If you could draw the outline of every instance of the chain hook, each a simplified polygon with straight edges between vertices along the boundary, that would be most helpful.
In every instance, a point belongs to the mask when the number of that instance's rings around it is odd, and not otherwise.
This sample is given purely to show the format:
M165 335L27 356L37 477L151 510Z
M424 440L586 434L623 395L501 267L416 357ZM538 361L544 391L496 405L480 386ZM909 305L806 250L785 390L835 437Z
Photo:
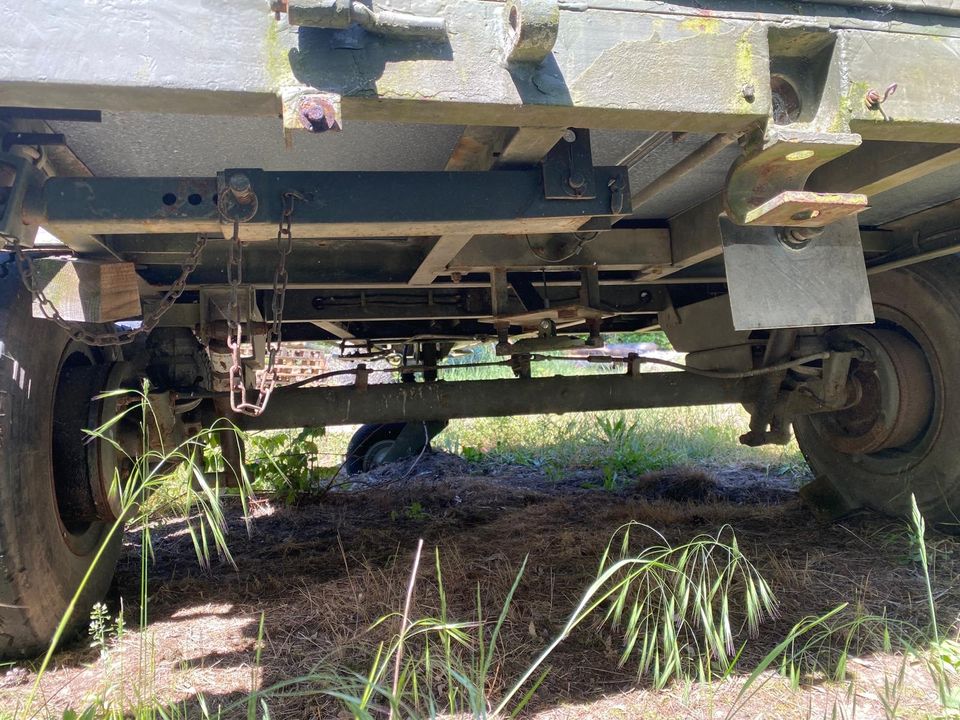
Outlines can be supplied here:
M277 360L282 344L282 325L286 294L289 278L286 264L293 247L292 218L297 200L304 201L306 197L297 191L285 191L281 196L282 209L278 225L276 239L278 260L274 275L271 302L271 315L267 340L267 364L256 384L258 395L256 401L250 402L247 398L247 389L243 378L242 359L240 354L241 332L238 292L240 283L231 281L231 308L235 313L235 337L232 331L228 333L228 345L231 349L232 361L230 372L231 409L235 412L256 417L262 414L276 385L277 371ZM239 259L243 248L239 238L239 223L235 221L233 240L231 246L231 263L235 254ZM240 278L242 274L242 260L238 260L236 275L228 274L228 280Z

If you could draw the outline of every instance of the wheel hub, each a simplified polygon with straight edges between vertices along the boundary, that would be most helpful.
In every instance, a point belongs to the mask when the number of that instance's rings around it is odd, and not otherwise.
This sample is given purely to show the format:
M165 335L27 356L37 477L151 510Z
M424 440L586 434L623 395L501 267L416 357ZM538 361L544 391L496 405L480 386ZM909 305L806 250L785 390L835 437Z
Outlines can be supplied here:
M363 470L368 471L384 463L386 458L396 442L392 439L379 441L371 446L364 455L363 462Z
M866 350L866 359L858 362L852 372L852 379L859 387L860 400L849 408L815 417L816 424L823 439L836 450L849 454L867 454L905 446L921 435L929 423L933 410L935 393L930 367L920 346L904 334L890 329L856 329L837 330L832 340L845 346L858 346Z

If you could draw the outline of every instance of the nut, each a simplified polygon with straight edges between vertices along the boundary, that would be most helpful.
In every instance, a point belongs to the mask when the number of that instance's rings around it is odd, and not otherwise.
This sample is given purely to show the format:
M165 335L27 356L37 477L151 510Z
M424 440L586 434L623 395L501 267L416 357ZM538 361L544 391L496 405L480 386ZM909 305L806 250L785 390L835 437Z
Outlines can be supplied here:
M299 103L298 114L302 126L309 131L318 133L329 130L338 131L342 130L338 107L330 98L319 95L310 95L302 98Z

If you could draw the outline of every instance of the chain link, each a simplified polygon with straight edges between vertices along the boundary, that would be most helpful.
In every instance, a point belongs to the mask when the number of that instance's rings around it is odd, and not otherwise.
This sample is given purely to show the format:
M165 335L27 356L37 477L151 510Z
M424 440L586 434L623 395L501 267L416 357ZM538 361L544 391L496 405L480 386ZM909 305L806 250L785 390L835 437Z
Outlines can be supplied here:
M256 417L262 414L276 385L276 362L282 343L282 324L288 280L287 261L293 247L292 217L296 200L303 200L304 196L292 191L288 191L282 194L282 211L276 237L278 260L274 276L271 306L271 320L267 338L267 365L256 383L257 399L252 402L248 401L240 350L242 331L242 323L239 302L239 288L242 278L242 244L239 238L239 223L235 221L228 267L228 281L231 287L227 314L228 320L228 345L231 351L230 386L231 409L235 412Z
M163 315L172 307L185 290L187 280L199 263L202 252L209 239L203 234L198 234L195 245L181 267L181 273L164 296L149 314L144 316L139 327L126 330L117 330L98 332L89 329L88 324L66 320L38 284L35 277L35 268L32 260L22 247L18 241L14 240L12 247L14 258L23 284L44 316L66 331L73 340L92 346L116 346L128 344L140 336L148 333L154 329Z

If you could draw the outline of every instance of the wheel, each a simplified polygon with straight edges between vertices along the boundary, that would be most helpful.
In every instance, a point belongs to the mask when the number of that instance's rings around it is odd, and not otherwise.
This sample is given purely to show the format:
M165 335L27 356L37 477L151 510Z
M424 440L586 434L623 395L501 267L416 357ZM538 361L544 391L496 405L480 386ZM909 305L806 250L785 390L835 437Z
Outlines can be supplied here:
M834 495L844 509L867 507L891 515L910 515L912 493L925 520L960 531L960 385L960 291L956 282L960 276L960 260L950 258L877 274L870 279L877 323L868 327L854 327L830 331L831 343L866 350L866 359L853 362L852 375L859 388L860 402L842 411L806 416L794 422L797 441L817 479L815 496Z
M361 426L352 437L348 445L346 459L344 465L345 472L350 475L367 471L382 463L385 456L393 447L394 443L404 427L404 423L392 423L378 424L374 423Z
M99 548L107 538L110 524L98 518L110 512L109 484L89 482L93 475L112 477L111 454L94 442L86 442L82 429L96 426L102 407L90 399L108 383L110 357L73 341L52 322L31 317L31 299L14 275L0 281L0 501L0 657L11 658L35 655L45 650ZM90 607L105 595L113 575L120 546L120 533L114 534L85 586L74 614L75 625L88 618Z

